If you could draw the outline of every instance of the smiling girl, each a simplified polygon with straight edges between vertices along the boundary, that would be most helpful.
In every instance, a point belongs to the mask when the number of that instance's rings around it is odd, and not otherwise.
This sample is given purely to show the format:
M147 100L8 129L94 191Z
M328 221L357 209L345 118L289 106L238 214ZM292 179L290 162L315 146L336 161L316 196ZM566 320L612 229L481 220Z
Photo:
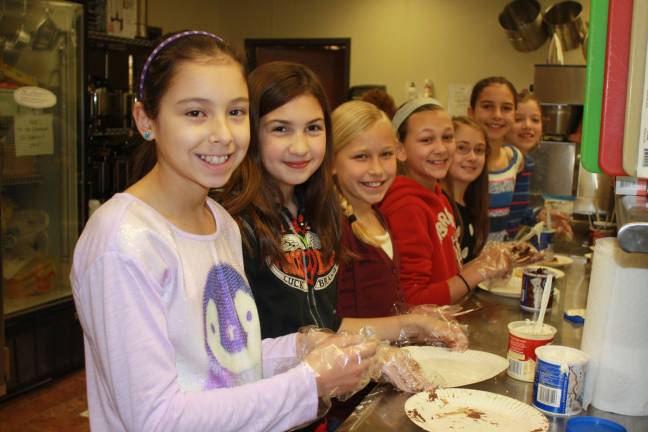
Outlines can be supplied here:
M435 99L419 98L405 104L395 114L393 122L398 134L397 157L404 165L406 175L397 177L380 207L392 230L394 243L400 258L401 285L407 302L414 304L432 303L442 305L457 302L481 281L507 272L510 264L506 251L502 249L493 249L463 267L460 254L457 230L451 205L442 191L440 182L446 175L455 151L455 134L450 116Z
M506 239L506 231L517 173L522 170L524 163L523 154L514 146L505 144L505 138L512 128L517 105L516 90L512 83L503 77L490 77L481 80L474 85L471 94L468 115L485 128L490 146L490 153L488 157L487 164L489 175L489 192L490 198L489 211L490 229L489 240L502 241Z
M193 431L288 430L317 417L318 398L342 394L357 386L375 351L375 346L348 339L326 347L316 347L298 359L298 348L303 346L303 336L294 334L271 340L261 340L258 311L244 272L241 238L237 224L221 206L207 196L210 189L223 187L245 155L250 141L248 90L243 65L219 36L200 31L185 31L167 36L151 53L142 70L137 101L132 112L145 146L155 163L142 179L104 203L90 218L76 246L71 277L75 304L84 334L89 415L92 431ZM322 365L322 354L330 361ZM332 367L345 363L352 367Z
M334 143L333 148L335 159L334 174L345 219L342 223L342 240L345 247L355 256L342 265L338 277L338 314L343 317L371 317L392 315L394 311L394 305L403 301L399 282L398 265L389 231L382 216L375 207L383 198L396 176L396 160L395 153L396 137L390 121L384 112L370 103L352 100L341 105L332 113Z
M452 118L455 132L456 150L447 175L444 181L447 190L451 192L459 211L458 224L460 228L461 254L464 262L471 261L481 252L488 236L488 175L485 165L489 150L488 141L484 128L468 117L462 116Z
M285 62L272 62L260 66L249 75L252 123L252 136L248 157L234 175L224 194L224 205L239 222L244 236L245 268L259 311L262 335L272 337L288 334L303 326L310 325L354 333L367 326L371 327L379 339L394 341L405 331L410 335L440 338L452 346L463 346L466 336L455 326L449 326L446 320L415 313L400 316L373 318L340 317L337 313L337 292L336 279L341 263L345 262L340 241L342 215L332 176L334 156L331 122L326 96L319 80L311 70L302 65ZM354 196L367 194L375 200L389 175L381 174L378 181L374 176L363 186L345 182L343 187L363 215L370 214L369 208ZM370 234L375 229L369 217L362 216L368 223ZM389 159L383 149L381 158Z

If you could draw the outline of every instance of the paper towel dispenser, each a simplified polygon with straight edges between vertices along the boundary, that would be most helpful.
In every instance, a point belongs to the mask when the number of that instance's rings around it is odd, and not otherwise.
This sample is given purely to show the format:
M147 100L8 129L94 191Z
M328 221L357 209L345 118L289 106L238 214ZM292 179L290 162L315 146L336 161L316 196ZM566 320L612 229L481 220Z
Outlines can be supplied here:
M640 196L617 196L616 205L617 218L619 223L619 227L617 237L620 247L627 252L635 252L648 253L648 198Z

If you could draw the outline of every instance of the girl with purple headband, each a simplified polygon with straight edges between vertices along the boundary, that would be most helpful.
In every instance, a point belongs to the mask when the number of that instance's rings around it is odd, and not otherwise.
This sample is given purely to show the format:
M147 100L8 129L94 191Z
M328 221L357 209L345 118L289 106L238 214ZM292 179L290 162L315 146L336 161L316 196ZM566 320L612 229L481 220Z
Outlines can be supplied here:
M90 218L76 246L71 277L75 303L84 333L90 423L93 431L288 430L317 417L318 399L345 394L363 386L368 380L368 369L377 345L353 335L323 336L312 331L262 341L256 305L244 272L240 232L235 222L223 208L207 196L210 189L222 187L245 156L250 139L248 90L243 66L218 36L204 32L188 31L169 36L151 53L141 73L138 98L133 108L134 119L154 162L143 178L102 205Z

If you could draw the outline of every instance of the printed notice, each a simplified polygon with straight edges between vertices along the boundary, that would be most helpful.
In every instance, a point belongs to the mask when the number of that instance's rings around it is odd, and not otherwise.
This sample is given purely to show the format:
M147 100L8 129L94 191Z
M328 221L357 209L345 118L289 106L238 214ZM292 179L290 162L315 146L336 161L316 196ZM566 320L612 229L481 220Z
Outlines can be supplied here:
M25 156L48 155L53 154L53 114L19 114L14 117L14 127L16 156Z
M470 96L472 89L472 84L448 84L448 112L453 116L466 116L470 101Z

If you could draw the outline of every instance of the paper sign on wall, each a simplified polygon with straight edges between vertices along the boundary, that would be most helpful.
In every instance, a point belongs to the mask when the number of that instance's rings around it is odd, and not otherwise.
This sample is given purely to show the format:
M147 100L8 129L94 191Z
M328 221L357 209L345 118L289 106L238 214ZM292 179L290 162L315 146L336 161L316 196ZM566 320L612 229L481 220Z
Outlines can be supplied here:
M453 116L463 116L467 115L467 110L470 104L470 96L473 86L470 84L448 84L448 112Z
M14 117L14 129L16 156L25 156L48 155L53 154L53 114L19 114Z

